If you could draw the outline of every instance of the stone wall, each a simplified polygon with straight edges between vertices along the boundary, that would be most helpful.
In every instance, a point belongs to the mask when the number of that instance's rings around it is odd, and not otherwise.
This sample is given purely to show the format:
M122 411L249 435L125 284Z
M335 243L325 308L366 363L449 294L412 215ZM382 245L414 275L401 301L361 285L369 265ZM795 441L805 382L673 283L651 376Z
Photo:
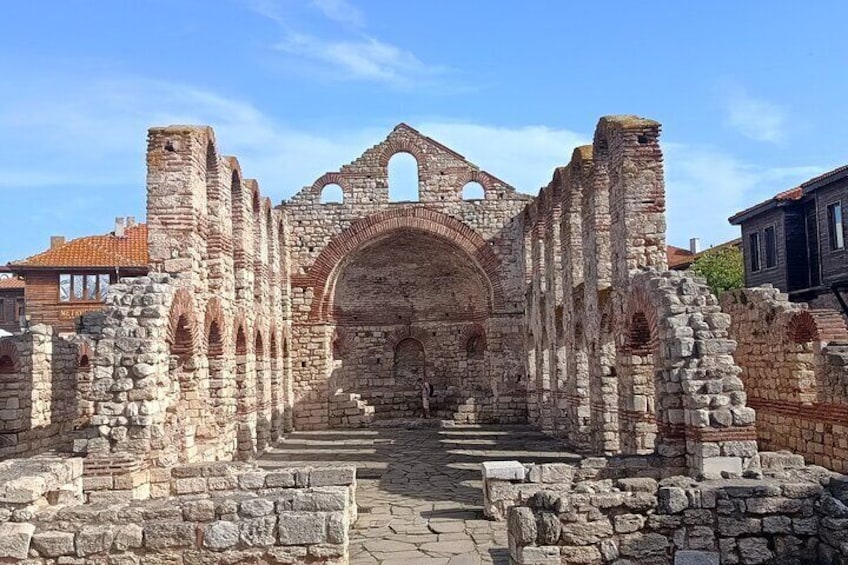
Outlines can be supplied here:
M660 455L669 468L685 468L694 476L720 477L722 472L740 475L756 454L754 411L747 407L733 356L734 344L728 337L729 317L722 311L703 280L688 274L666 272L664 179L658 122L630 116L611 116L600 119L592 145L576 149L568 166L557 169L552 180L524 210L525 253L530 262L526 300L525 369L528 376L528 412L530 421L586 453L596 455Z
M67 336L55 334L50 326L34 325L26 334L0 339L0 459L34 455L53 449L69 450L74 427L79 425L77 383L86 381L91 371L91 351L89 341L79 336Z
M590 564L630 562L644 564L699 563L755 564L798 563L840 563L846 557L844 519L847 478L818 467L805 467L800 457L784 454L762 453L763 477L755 479L716 480L699 482L684 476L669 477L659 481L647 477L610 479L586 478L582 469L557 469L557 479L541 485L527 501L508 510L508 532L511 560L519 564Z
M298 468L263 471L249 465L221 463L173 467L169 473L167 498L144 501L105 501L95 504L80 504L80 459L46 459L1 464L0 481L4 486L0 495L0 558L29 559L29 563L53 563L73 560L80 563L133 563L168 560L223 561L229 562L266 561L293 563L348 563L348 526L356 517L354 468Z
M373 407L376 419L418 416L422 410L416 378L425 378L437 388L434 406L439 416L464 421L512 422L525 420L524 382L520 350L524 285L520 211L530 198L465 160L462 156L402 123L388 137L336 172L326 173L280 207L291 227L292 319L296 334L292 360L295 424L300 429L327 427L338 415L328 413L330 401L338 392L356 395ZM394 154L410 153L418 162L418 202L390 202L389 195L388 162ZM402 339L414 340L423 360L415 366L395 365ZM330 183L340 186L344 196L342 203L323 203L321 194ZM463 186L476 181L484 188L484 199L463 200Z
M811 309L803 304L789 302L786 295L771 287L756 287L722 294L722 308L731 315L731 337L738 343L735 357L742 370L741 375L749 405L756 407L758 439L763 449L787 449L803 455L808 461L840 472L848 472L848 445L845 438L848 431L848 332L841 314L835 310Z

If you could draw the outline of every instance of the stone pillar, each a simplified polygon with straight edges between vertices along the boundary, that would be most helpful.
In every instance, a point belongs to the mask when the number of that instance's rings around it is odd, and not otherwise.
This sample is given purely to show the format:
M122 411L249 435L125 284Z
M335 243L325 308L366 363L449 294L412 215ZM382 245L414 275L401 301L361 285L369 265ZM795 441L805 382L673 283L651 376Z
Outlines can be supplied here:
M614 371L615 344L608 332L602 332L601 294L609 294L611 280L610 247L609 183L607 149L596 140L593 150L594 158L594 170L591 184L584 185L581 199L584 270L584 328L588 359L591 413L592 447L597 453L614 454L619 450L617 403L617 386Z
M564 419L563 432L571 444L580 449L588 449L591 444L589 383L589 370L583 331L579 331L583 326L583 272L582 195L583 186L592 182L592 169L591 146L584 146L574 151L570 165L562 176L562 214L560 224L563 305L561 323L564 333L566 373L559 397L559 409Z

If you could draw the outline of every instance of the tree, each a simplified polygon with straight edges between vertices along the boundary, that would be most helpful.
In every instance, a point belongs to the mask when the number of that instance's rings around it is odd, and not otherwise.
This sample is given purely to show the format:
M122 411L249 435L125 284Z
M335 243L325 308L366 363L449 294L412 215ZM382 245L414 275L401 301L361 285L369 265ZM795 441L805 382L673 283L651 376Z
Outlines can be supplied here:
M741 249L735 245L729 245L705 251L696 259L691 268L693 272L705 278L713 293L717 296L727 290L742 288L744 284L744 261Z

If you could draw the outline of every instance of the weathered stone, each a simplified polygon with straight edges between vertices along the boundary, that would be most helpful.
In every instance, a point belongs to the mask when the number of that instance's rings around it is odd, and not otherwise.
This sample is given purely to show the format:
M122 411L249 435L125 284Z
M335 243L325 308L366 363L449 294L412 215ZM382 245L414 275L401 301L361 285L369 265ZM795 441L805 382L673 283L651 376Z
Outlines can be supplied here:
M32 548L36 550L41 557L58 557L64 555L73 555L75 551L74 540L74 534L70 532L51 531L35 533L32 537ZM4 534L1 527L0 529L0 535Z
M90 526L86 525L81 527L76 536L75 541L75 547L77 556L84 557L95 554L109 552L115 537L115 532L110 526Z
M239 527L237 523L226 521L216 521L203 527L203 546L211 550L220 551L229 549L235 546L239 540Z
M0 525L0 557L18 559L26 559L28 555L31 540L35 531L35 525L24 523L13 523L7 522Z
M533 512L529 508L523 507L514 507L509 511L508 518L508 527L510 539L513 539L517 545L522 546L534 544L538 536L537 524Z
M674 514L679 513L688 508L689 502L685 492L682 488L676 487L660 487L657 494L658 511L667 514Z
M277 524L278 540L281 545L297 545L325 543L326 539L325 528L325 519L322 514L303 512L284 512L279 515Z
M737 543L742 563L748 565L756 565L768 562L775 556L769 548L768 541L764 538L751 537L739 539Z

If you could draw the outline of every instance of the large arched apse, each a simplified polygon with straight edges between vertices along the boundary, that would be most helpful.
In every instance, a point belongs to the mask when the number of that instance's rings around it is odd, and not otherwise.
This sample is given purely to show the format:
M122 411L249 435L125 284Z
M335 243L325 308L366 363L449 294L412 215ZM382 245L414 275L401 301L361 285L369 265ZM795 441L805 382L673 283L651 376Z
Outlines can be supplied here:
M454 418L457 409L471 398L491 396L491 385L486 372L469 366L468 338L470 326L487 321L491 308L492 285L475 258L452 241L423 230L397 229L365 243L348 255L339 266L331 292L331 317L336 326L345 328L346 346L334 371L334 381L346 392L357 393L374 408L376 418L400 418L422 414L422 381L427 381L434 389L428 397L433 417ZM482 348L478 365L484 365Z

